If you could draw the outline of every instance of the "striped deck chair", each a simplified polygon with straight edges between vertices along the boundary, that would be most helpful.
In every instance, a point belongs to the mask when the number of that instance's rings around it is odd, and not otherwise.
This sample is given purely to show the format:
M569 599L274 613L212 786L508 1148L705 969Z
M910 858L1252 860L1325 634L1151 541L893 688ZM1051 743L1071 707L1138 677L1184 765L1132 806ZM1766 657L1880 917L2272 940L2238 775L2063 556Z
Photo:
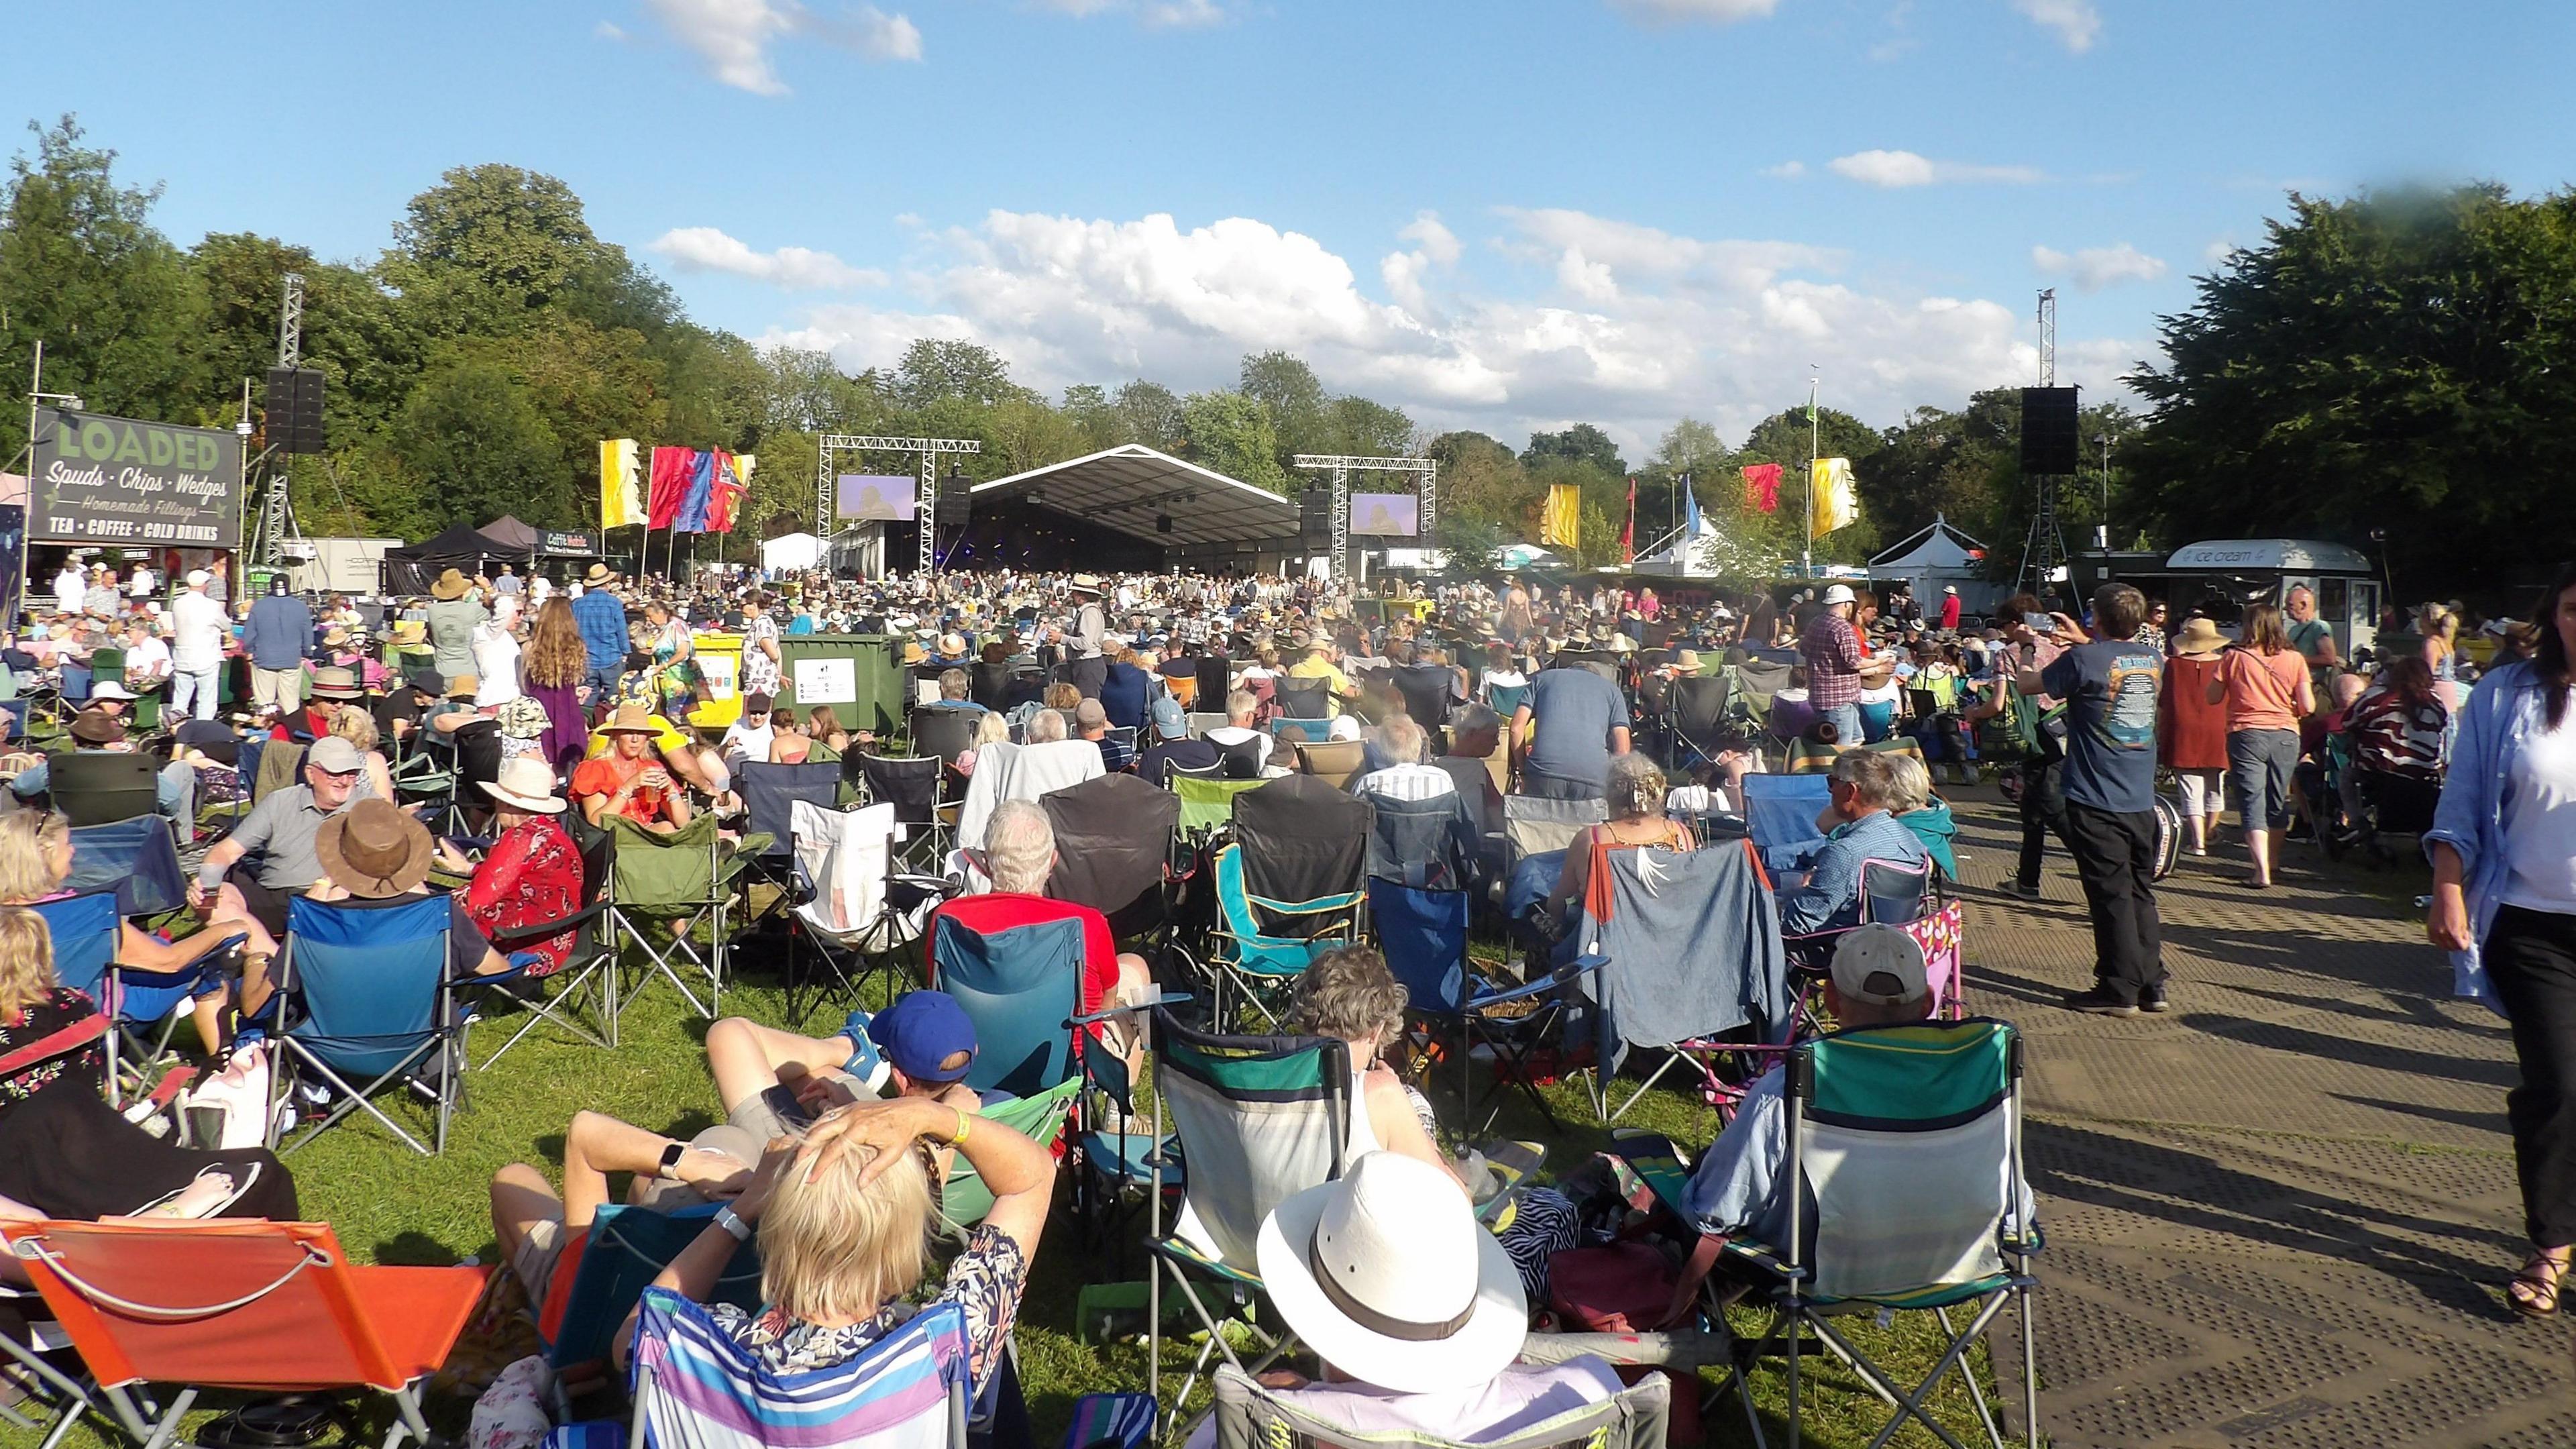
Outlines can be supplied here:
M963 1308L949 1303L927 1309L855 1360L826 1369L780 1374L762 1368L755 1355L718 1330L702 1307L666 1290L649 1288L643 1297L630 1376L635 1418L625 1442L647 1449L765 1449L772 1445L827 1445L837 1449L965 1449L969 1402L969 1348ZM575 1425L549 1436L549 1449L600 1449L616 1441L592 1425Z
M1141 1449L1151 1441L1157 1421L1157 1405L1153 1396L1136 1393L1094 1393L1076 1400L1062 1449Z

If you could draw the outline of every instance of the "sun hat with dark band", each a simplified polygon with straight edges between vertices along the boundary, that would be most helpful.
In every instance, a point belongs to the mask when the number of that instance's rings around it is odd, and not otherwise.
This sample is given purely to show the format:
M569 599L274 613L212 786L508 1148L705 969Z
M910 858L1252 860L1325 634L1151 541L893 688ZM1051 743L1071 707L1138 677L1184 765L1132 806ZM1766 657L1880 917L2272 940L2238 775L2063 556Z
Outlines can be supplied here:
M366 798L321 823L315 838L315 853L327 877L360 898L384 898L402 894L421 885L427 877L434 848L428 830L387 800Z

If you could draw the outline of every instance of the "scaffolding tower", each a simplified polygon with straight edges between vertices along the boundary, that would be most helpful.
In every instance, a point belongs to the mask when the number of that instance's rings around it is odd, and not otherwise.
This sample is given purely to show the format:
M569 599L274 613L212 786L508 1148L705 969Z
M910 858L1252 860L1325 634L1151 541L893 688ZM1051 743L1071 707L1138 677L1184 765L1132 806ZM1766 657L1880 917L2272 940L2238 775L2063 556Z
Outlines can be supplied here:
M290 503L288 459L274 440L269 440L259 459L266 468L261 508L249 553L252 566L274 568L287 564L286 545L290 540L301 541ZM300 368L300 336L304 299L304 277L295 271L283 275L277 368L291 371Z
M834 502L838 455L845 452L878 452L918 454L920 481L915 508L919 537L917 569L925 577L936 567L936 507L939 482L937 466L940 455L981 453L980 441L962 439L833 434L821 436L816 481L816 530L828 553L834 535Z
M1291 460L1296 468L1330 471L1333 489L1331 560L1332 573L1338 580L1349 566L1349 478L1353 472L1384 472L1409 474L1417 480L1420 505L1417 524L1421 537L1428 539L1436 523L1436 494L1437 460L1425 457L1403 457L1297 454Z

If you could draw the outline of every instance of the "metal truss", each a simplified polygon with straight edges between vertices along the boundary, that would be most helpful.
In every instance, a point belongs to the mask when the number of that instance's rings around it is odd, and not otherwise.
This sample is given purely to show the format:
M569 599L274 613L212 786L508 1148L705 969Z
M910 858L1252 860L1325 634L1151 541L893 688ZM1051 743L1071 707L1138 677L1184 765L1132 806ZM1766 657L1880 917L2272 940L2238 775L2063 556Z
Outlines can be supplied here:
M1418 524L1421 536L1428 538L1437 520L1436 483L1438 463L1432 458L1298 454L1291 461L1296 468L1328 471L1332 474L1333 502L1332 525L1332 572L1338 579L1349 566L1349 474L1356 472L1390 472L1410 474L1416 478L1420 505Z
M921 479L916 505L919 540L917 569L926 576L936 565L936 510L938 483L937 460L942 454L973 454L982 451L979 441L944 438L903 438L868 435L825 435L820 438L816 490L816 528L828 547L834 532L833 502L838 454L845 452L897 452L918 454Z

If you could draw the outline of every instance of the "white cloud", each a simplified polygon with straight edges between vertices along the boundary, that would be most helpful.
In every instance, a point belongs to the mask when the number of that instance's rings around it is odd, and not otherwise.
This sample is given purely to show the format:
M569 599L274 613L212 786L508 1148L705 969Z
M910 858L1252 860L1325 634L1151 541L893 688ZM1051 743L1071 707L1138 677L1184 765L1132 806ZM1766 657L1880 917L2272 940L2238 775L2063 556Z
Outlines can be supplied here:
M2155 280L2165 273L2168 265L2161 259L2145 254L2126 241L2112 247L2083 249L2069 254L2042 245L2032 248L2032 264L2045 275L2070 277L2078 288L2088 292L2123 283Z
M603 19L595 24L593 32L596 38L613 42L623 42L628 39L627 32L613 23Z
M1150 28L1175 29L1203 28L1223 23L1235 17L1223 0L1035 0L1040 8L1077 19L1112 13L1130 13L1142 24Z
M1883 188L1905 188L1941 183L2033 183L2046 179L2037 168L2015 165L1984 165L1932 160L1912 151L1872 149L1829 160L1827 168L1844 178Z
M2103 19L2092 0L2012 0L2013 8L2034 22L2055 32L2064 46L2071 52L2082 53L2090 49L2101 29Z
M791 35L810 37L879 61L922 59L921 32L905 15L886 15L871 5L855 6L836 19L820 17L792 0L642 0L646 8L678 42L701 56L718 82L763 96L784 95L789 89L772 68L768 50L773 42Z
M763 254L715 227L695 227L670 230L649 244L651 250L670 259L682 271L724 273L770 283L789 290L832 290L886 285L889 279L884 272L852 267L833 254L800 247L784 247Z
M2203 260L2212 266L2223 265L2239 248L2232 236L2222 235L2211 240L2202 250Z
M1778 0L1609 0L1614 8L1636 20L1660 24L1696 22L1727 24L1770 15L1776 10Z
M1418 213L1414 221L1398 232L1399 238L1416 242L1430 261L1443 265L1453 264L1459 259L1462 249L1458 239L1440 220L1436 211L1425 210Z
M915 337L970 338L1003 354L1024 382L1044 388L1146 376L1183 390L1230 385L1242 354L1282 347L1307 359L1328 385L1403 407L1431 428L1473 426L1506 437L1589 418L1630 443L1648 441L1686 411L1736 434L1802 395L1810 363L1823 369L1829 401L1874 421L1891 422L1919 403L1959 404L1972 389L2025 382L2037 367L2021 303L1874 292L1833 280L1842 254L1784 241L1694 238L1569 210L1502 211L1490 241L1524 284L1507 295L1471 283L1435 258L1461 239L1419 217L1380 267L1386 301L1363 291L1352 265L1311 237L1242 216L1185 228L1167 214L1125 221L994 211L973 226L923 233L923 268L904 279L909 306L825 303L768 332L761 342L831 350L851 370L893 362ZM2105 393L2143 347L2118 340L2071 339L2061 350L2061 373Z
M1770 167L1762 168L1760 174L1769 177L1785 179L1795 179L1806 175L1805 162L1793 159Z

